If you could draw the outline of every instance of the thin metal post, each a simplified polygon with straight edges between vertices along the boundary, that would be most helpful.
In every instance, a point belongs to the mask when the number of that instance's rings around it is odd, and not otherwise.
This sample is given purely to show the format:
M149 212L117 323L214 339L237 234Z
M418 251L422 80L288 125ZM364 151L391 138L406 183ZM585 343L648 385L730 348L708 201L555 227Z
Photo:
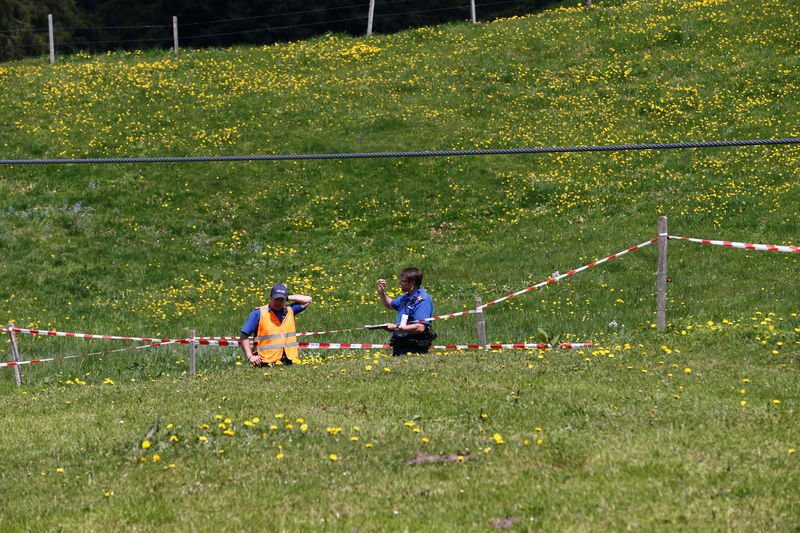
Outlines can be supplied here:
M476 297L476 315L477 329L478 345L484 348L487 346L486 339L485 324L483 311L481 307L482 305L482 301L481 297Z
M668 231L667 216L661 216L658 220L658 260L657 283L657 299L656 322L657 328L661 330L665 329L666 325L666 295L667 273L667 257Z
M476 9L475 0L470 0L471 16L471 20L473 25L476 24Z
M174 53L177 58L179 50L178 31L178 21L177 16L173 16L173 37L174 49Z
M53 18L52 14L48 14L49 41L50 64L54 65L55 60L54 53L54 35Z
M14 326L13 322L8 325L11 344L12 357L12 361L18 363L20 359L18 349L15 333L13 330ZM21 371L19 365L15 365L14 368L15 381L17 386L21 386L22 384Z
M197 343L195 337L196 331L191 329L190 334L190 373L195 375L196 371L196 351Z
M372 32L374 14L375 0L370 0L368 15L368 19L367 36L371 36Z

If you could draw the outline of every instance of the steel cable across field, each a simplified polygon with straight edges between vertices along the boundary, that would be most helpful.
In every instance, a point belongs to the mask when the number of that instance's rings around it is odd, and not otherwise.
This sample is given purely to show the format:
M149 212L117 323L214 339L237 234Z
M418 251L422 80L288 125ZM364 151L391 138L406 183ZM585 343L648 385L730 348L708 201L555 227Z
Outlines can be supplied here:
M275 161L286 160L325 160L379 158L425 157L438 157L562 153L574 153L616 151L651 150L754 146L761 145L785 145L800 144L800 138L718 141L638 144L554 147L502 149L386 152L360 153L271 155L227 156L146 157L118 158L43 159L0 159L0 164L10 165L63 164L104 164L127 163L168 163L213 162Z

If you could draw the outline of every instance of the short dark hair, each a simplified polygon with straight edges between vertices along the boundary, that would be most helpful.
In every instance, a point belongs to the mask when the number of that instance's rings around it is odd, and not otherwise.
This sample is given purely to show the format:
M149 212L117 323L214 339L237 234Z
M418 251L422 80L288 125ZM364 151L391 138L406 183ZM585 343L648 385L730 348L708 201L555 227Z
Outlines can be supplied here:
M400 273L400 276L406 276L408 280L412 282L416 287L420 287L422 283L423 277L422 271L415 267L404 268Z

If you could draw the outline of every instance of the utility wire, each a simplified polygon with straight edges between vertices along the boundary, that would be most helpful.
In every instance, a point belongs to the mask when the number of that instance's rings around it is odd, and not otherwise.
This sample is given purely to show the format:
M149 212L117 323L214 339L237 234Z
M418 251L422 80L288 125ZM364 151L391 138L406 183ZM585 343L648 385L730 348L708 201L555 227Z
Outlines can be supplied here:
M308 160L326 160L378 158L429 157L446 157L484 155L502 155L623 151L729 147L765 145L787 145L800 144L800 138L786 138L780 139L746 140L697 142L585 146L506 149L462 150L402 152L348 153L330 154L315 154L228 156L168 157L100 158L72 159L0 159L0 164L9 165L79 164L146 163L230 162L257 161Z

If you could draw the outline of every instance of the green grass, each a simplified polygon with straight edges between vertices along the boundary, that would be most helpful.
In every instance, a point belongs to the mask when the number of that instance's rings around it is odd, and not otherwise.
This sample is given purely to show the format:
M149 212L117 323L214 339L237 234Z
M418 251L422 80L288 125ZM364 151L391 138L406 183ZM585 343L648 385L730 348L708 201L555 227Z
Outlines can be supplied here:
M798 528L797 381L798 331L797 254L737 250L673 241L669 247L668 328L655 329L656 247L650 246L486 309L488 342L596 342L592 349L569 351L440 352L397 360L380 351L308 350L293 368L249 369L237 348L199 348L198 375L188 375L188 348L168 346L22 366L24 387L16 388L11 368L0 369L0 388L5 404L0 525L5 530L43 529L492 530L505 518L514 530L792 530ZM490 301L656 237L657 216L668 216L672 235L797 246L799 152L797 146L550 155L234 163L7 166L0 170L0 321L26 328L133 336L236 335L250 310L266 301L268 288L278 281L315 299L298 321L301 331L339 330L392 319L375 298L375 281L412 264L422 268L438 314L473 308L477 297ZM60 57L53 68L43 58L0 65L0 150L4 158L229 155L469 149L799 137L797 7L790 2L603 2L590 12L572 8L480 25L453 24L367 39L336 36L268 47L186 51L177 59L165 51ZM100 352L131 345L123 342L20 335L22 359ZM476 343L472 315L434 323L442 344ZM386 333L360 330L311 338L310 341L384 343ZM464 460L408 465L418 452L462 455ZM8 336L3 334L0 359L10 360ZM159 431L141 443L159 415Z

